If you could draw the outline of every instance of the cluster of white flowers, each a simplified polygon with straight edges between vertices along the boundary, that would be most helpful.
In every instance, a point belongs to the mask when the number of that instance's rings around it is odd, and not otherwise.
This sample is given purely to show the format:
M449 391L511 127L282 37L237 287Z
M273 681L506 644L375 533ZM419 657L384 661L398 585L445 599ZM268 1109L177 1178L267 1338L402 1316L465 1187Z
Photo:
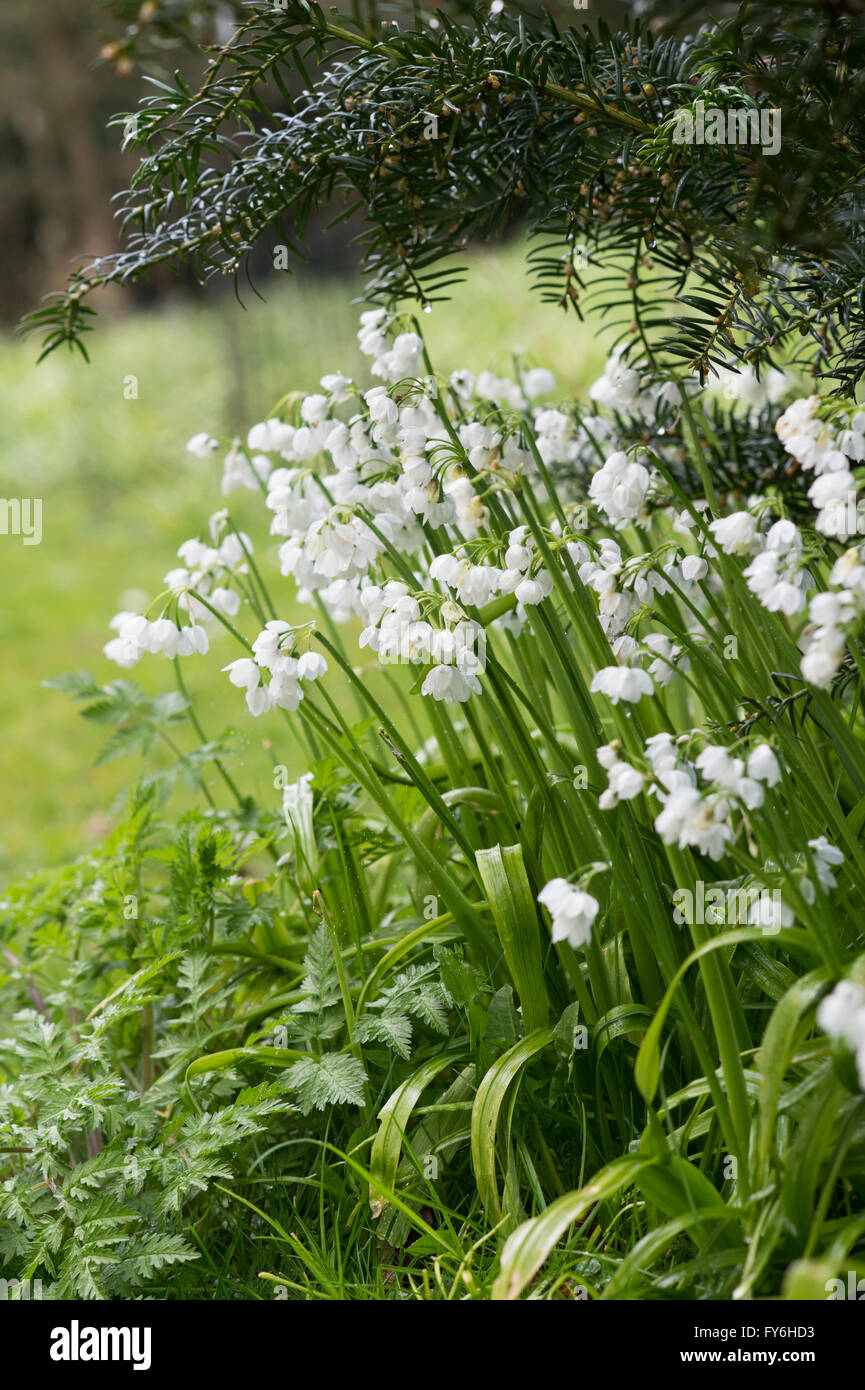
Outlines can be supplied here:
M117 636L109 641L102 650L107 657L122 667L131 668L145 653L162 655L170 659L178 656L208 653L209 643L207 632L200 624L192 623L180 627L170 619L164 617L151 621L144 616L129 612L119 612L111 619L110 626L116 630Z
M663 805L653 825L666 844L677 844L679 848L695 847L717 862L736 836L731 817L735 809L755 810L764 803L766 786L772 787L780 781L781 771L775 754L768 744L756 745L748 755L747 762L720 745L706 744L694 761L681 757L679 746L689 739L685 734L677 740L665 732L647 739L645 754L654 780L648 789Z
M209 639L201 624L213 622L219 613L231 618L239 611L241 599L235 589L228 587L234 577L247 574L247 556L252 554L252 541L243 533L233 532L223 535L226 521L225 513L217 513L210 520L211 545L194 538L182 543L177 552L184 564L164 575L164 582L179 613L188 615L190 623L180 626L163 616L154 621L130 611L115 614L109 625L119 634L105 645L103 652L108 659L125 668L130 668L146 653L160 653L170 658L209 651Z
M637 461L629 461L626 453L619 450L609 456L602 467L595 472L590 482L589 495L615 528L620 529L640 518L650 483L650 473L644 465Z
M441 605L440 615L449 626L435 627L421 617L421 606L406 585L398 581L389 581L382 587L368 583L361 588L360 599L368 620L360 635L359 644L376 652L383 663L399 661L429 666L420 691L446 703L462 703L481 690L478 676L485 667L485 633L480 624L468 619L462 609L448 599Z
M829 419L821 415L821 399L816 395L795 400L776 422L776 432L786 451L808 472L813 471L815 478L807 494L818 512L816 529L825 535L843 538L858 530L857 485L850 466L865 460L865 411L835 411Z
M405 378L414 378L420 374L423 363L424 345L422 339L415 333L401 333L391 342L387 335L389 316L386 309L377 309L364 312L361 316L358 343L363 354L372 358L372 374L389 382L395 382Z
M637 370L628 366L624 359L627 346L622 345L613 352L606 365L604 372L589 389L589 399L619 414L638 415L651 420L663 404L674 406L680 401L679 385L671 381L655 383L641 377ZM695 378L685 385L689 392L696 390L698 385Z
M380 384L362 393L342 372L322 377L319 390L297 402L291 422L275 417L254 424L243 441L233 440L224 461L223 492L241 487L263 491L279 547L279 570L295 580L299 602L321 601L335 622L362 619L361 642L384 660L415 658L429 667L420 690L438 700L463 701L481 692L482 643L459 605L480 610L493 599L513 598L493 621L518 636L531 609L549 598L556 584L527 524L513 526L505 538L491 524L490 498L513 474L537 475L536 465L572 465L559 501L591 473L587 497L616 529L643 517L651 476L645 464L617 447L616 427L599 413L578 418L534 401L554 390L555 378L545 367L519 367L516 380L485 372L456 371L448 384L460 410L450 415L433 378L422 375L426 361L423 341L416 332L398 332L389 312L379 308L362 314L358 342ZM599 619L619 664L598 672L594 686L615 701L638 699L671 680L682 653L660 633L638 640L624 632L641 605L670 590L666 576L641 557L627 558L612 538L590 547L556 519L546 525L552 552L562 549L597 598ZM246 538L227 537L218 545L187 541L179 553L184 565L165 577L178 605L199 623L237 616L242 598L229 576L245 574ZM678 387L642 382L616 354L591 394L596 403L616 412L655 409L678 401ZM284 668L262 681L247 658L231 672L259 713L271 702L287 708L297 703L299 688ZM128 662L139 651L125 631L109 645L109 655ZM395 556L415 584L376 582ZM188 442L189 453L208 459L219 443L203 432ZM533 427L535 455L502 412L515 412ZM440 625L421 612L417 596L438 589ZM425 553L426 533L446 527L451 545ZM672 557L666 568L684 583L689 582ZM603 467L597 468L598 450L608 453ZM569 583L570 572L560 570L558 583Z
M293 402L289 419L269 418L231 442L223 463L222 492L243 488L262 493L278 549L279 570L294 580L298 602L321 604L335 623L359 622L359 646L385 664L398 661L423 668L415 687L431 699L457 705L481 694L488 632L542 630L537 609L577 579L591 597L611 658L592 674L591 691L619 706L652 697L690 667L686 647L712 640L709 625L723 584L719 553L740 560L748 588L768 611L793 621L809 610L799 639L805 680L826 687L845 659L850 628L865 615L865 547L854 546L833 565L827 589L815 592L815 548L768 497L747 497L726 515L712 516L704 497L677 514L640 421L662 436L681 405L682 385L641 376L618 350L589 392L593 406L587 413L542 402L556 387L546 368L517 366L514 378L460 370L441 388L428 371L423 339L381 308L362 314L358 341L379 384L364 391L340 372L321 377L319 390ZM607 779L598 803L604 813L644 795L653 799L653 828L666 845L693 849L718 863L732 848L783 774L769 743L726 747L693 730L633 740L607 742L596 754ZM168 597L157 620L126 611L115 616L105 654L125 667L150 651L173 657L208 651L207 625L220 618L229 629L243 606L259 611L259 577L248 536L231 530L224 512L211 519L209 538L186 540L178 551L180 565L165 576ZM828 410L811 397L793 402L777 422L778 439L811 479L808 495L817 512L816 530L827 539L852 533L848 501L856 496L855 466L865 460L865 411ZM307 683L328 670L323 656L303 649L308 628L273 619L259 632L248 655L223 667L255 717L273 709L298 710ZM586 889L592 868L576 884L554 877L537 896L552 920L552 940L588 946L600 904ZM806 904L834 888L842 852L820 835L786 867ZM823 1026L855 1043L861 1073L865 1078L865 990L845 984L820 1006ZM746 412L761 413L788 388L782 373L759 379L749 370L723 376L711 387ZM793 924L794 913L778 892L762 894L749 919L770 929ZM683 642L642 627L650 610L675 608L680 593ZM653 552L627 543L628 526L647 527L658 507L664 514L664 542ZM556 487L552 517L528 504L529 489ZM210 459L221 445L203 432L186 445L192 457ZM310 788L298 783L297 804L311 818ZM774 883L783 866L766 862L761 875ZM417 755L425 762L437 755L434 740Z
M768 611L794 618L808 609L808 622L798 639L803 652L801 673L809 683L824 689L835 677L847 654L847 631L865 612L865 545L850 547L831 568L828 589L815 592L801 531L790 519L778 519L763 532L760 499L751 498L749 507L712 520L708 528L717 546L723 553L748 559L744 574L749 588ZM814 474L807 495L817 511L815 529L828 538L844 538L865 530L865 510L857 499L857 482L852 469L865 459L865 411L834 408L828 413L817 395L793 401L775 423L778 437L804 472ZM682 578L703 580L706 576L705 558L688 556L680 570ZM777 385L754 403L760 405L777 397ZM708 546L705 554L712 560L713 548Z
M593 414L578 420L556 408L544 407L535 411L534 424L537 451L545 465L569 465L576 472L588 472L597 467L598 450L617 447L614 426L601 415Z
M795 399L776 423L776 431L785 448L806 472L813 472L815 478L807 493L818 514L815 525L818 532L828 537L847 538L865 529L865 516L857 499L857 483L851 468L865 460L865 411L836 410L829 416L822 414L819 396ZM803 634L802 675L811 683L822 688L828 685L839 669L847 649L844 628L865 610L865 573L863 548L852 547L836 563L829 578L832 590L814 595L809 604L809 623Z
M802 673L806 680L818 687L825 688L837 673L845 657L847 649L846 628L865 612L865 547L850 547L835 563L828 578L832 588L816 594L811 598L808 611L809 621L800 639L803 647Z
M781 612L792 618L805 607L807 588L811 582L810 575L801 567L802 539L799 529L790 520L778 520L770 528L765 538L764 548L758 552L744 572L748 586L768 611Z
M430 577L456 594L460 602L467 605L484 606L494 595L514 593L518 606L526 607L538 604L553 591L553 578L547 571L534 566L534 540L528 535L528 526L520 526L509 533L504 569L490 564L474 564L466 553L448 553L435 556L429 567Z
M817 1022L828 1036L842 1041L854 1054L860 1086L865 1090L865 988L853 980L841 980L821 1002L817 1011Z
M327 662L321 654L309 652L296 656L296 629L283 620L270 620L252 644L252 657L238 659L224 667L232 684L245 690L247 706L252 716L259 716L276 707L290 711L296 710L303 697L301 681L316 680L327 671Z
M639 556L624 560L618 543L610 538L603 538L595 555L590 554L584 542L571 543L568 547L572 560L580 565L578 570L580 581L598 595L598 616L601 627L612 642L623 634L629 622L641 606L650 604L654 595L663 595L670 592L670 585L664 573L646 564L644 557Z
M423 340L382 308L362 313L358 342L380 384L364 392L339 371L321 378L320 389L296 402L290 422L276 417L259 422L228 448L222 490L244 487L264 492L282 573L294 578L299 602L321 602L335 622L361 619L360 643L384 661L407 660L427 667L420 691L435 699L460 703L481 692L484 635L467 615L497 600L495 625L519 636L534 609L574 572L596 597L599 623L611 646L612 661L594 673L590 688L616 705L637 703L689 669L684 649L664 633L639 634L640 613L677 588L690 596L683 622L694 641L705 641L699 618L722 581L710 564L719 551L745 560L745 581L766 609L792 619L805 611L813 584L799 527L782 517L764 528L762 500L709 522L710 540L697 555L667 543L663 556L624 553L619 540L590 532L587 503L614 532L649 519L656 476L645 448L621 441L629 417L657 421L680 406L682 385L641 376L617 349L589 393L595 414L534 403L554 390L556 380L546 368L518 366L515 377L454 371L443 396L428 370ZM178 551L182 565L164 577L182 628L164 614L153 624L135 614L117 614L106 655L128 667L146 650L178 655L207 649L202 624L238 615L251 546L247 538L212 528L211 543L190 539ZM851 469L865 458L865 411L826 410L816 396L794 401L777 421L778 438L813 480L809 495L818 511L817 529L832 536L843 499L857 488ZM865 612L865 547L852 549L834 565L828 592L811 593L807 624L801 636L803 676L815 685L828 685L845 658L848 627ZM585 518L569 532L555 519L544 523L549 549L569 561L554 573L526 523L504 532L494 499L516 474L535 480L539 466L564 469L559 500L570 517L577 502ZM301 680L281 655L279 670L257 658L232 665L232 679L246 690L250 708L297 707ZM773 371L760 380L750 369L721 377L711 387L750 411L762 410L787 388L786 377ZM632 796L643 773L615 758L604 805ZM739 774L739 791L713 780L745 805L756 805L752 774ZM220 445L202 432L186 445L194 457L210 458ZM720 792L706 836L716 848L725 835ZM675 826L686 805L669 790L661 824ZM670 513L673 529L695 539L695 515ZM397 561L400 581L383 578ZM695 394L700 384L689 379L683 389Z

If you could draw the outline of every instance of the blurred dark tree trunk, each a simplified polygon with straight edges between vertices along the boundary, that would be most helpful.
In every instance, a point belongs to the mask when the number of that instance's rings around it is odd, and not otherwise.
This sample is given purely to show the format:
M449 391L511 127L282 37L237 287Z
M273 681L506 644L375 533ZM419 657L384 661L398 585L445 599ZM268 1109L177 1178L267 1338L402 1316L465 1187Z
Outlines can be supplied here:
M0 236L7 251L0 274L0 313L8 320L32 305L45 290L62 282L72 256L112 250L117 244L110 198L126 181L131 164L120 153L120 132L105 130L111 112L136 104L138 83L126 83L108 68L94 68L97 37L88 0L5 0L0 10L0 48L4 56L4 77L0 89Z

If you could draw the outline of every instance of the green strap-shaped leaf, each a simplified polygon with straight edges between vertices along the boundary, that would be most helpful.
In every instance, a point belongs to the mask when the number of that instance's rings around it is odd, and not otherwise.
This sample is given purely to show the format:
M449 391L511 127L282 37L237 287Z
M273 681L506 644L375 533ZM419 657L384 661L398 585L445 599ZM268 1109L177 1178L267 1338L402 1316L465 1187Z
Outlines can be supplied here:
M689 954L676 972L668 988L642 1043L635 1067L635 1081L646 1102L653 1100L658 1085L660 1069L660 1036L677 988L691 965L712 952L744 942L765 941L765 930L761 927L741 927L721 934L704 943ZM805 933L796 928L782 928L773 935L773 942L813 956L816 952Z
M541 1215L523 1222L509 1237L502 1251L500 1272L494 1284L491 1297L493 1301L515 1300L534 1276L558 1241L571 1224L586 1215L593 1205L611 1196L621 1188L632 1184L639 1174L657 1161L652 1158L634 1156L620 1158L598 1173L591 1183L582 1189L566 1194L550 1205Z
M698 1168L679 1155L672 1155L668 1160L659 1162L638 1176L636 1182L645 1198L669 1218L694 1217L698 1224L693 1236L698 1244L705 1244L712 1232L715 1236L715 1245L727 1245L731 1239L727 1232L715 1230L719 1206L723 1212L725 1221L741 1220L743 1214L731 1206L725 1207L722 1197L709 1180Z
M767 1177L777 1113L783 1082L801 1020L822 992L829 978L828 968L821 967L798 980L785 994L773 1011L765 1030L757 1061L761 1076L758 1100L757 1159L759 1182Z
M394 1091L379 1113L379 1128L371 1149L370 1170L373 1181L370 1186L370 1205L378 1216L384 1206L374 1194L383 1190L391 1193L395 1188L398 1167L408 1120L423 1090L439 1073L456 1062L459 1054L447 1052L438 1054L425 1062Z
M491 909L507 966L521 1003L526 1034L545 1027L549 1021L549 1003L544 980L540 934L535 903L524 865L521 847L517 845L498 846L477 851L476 858L485 893Z
M473 1107L471 1125L471 1153L476 1182L487 1216L494 1223L500 1221L502 1213L495 1172L496 1160L496 1136L499 1114L510 1085L526 1063L552 1041L553 1029L546 1028L534 1032L517 1043L501 1056L485 1074L479 1086Z

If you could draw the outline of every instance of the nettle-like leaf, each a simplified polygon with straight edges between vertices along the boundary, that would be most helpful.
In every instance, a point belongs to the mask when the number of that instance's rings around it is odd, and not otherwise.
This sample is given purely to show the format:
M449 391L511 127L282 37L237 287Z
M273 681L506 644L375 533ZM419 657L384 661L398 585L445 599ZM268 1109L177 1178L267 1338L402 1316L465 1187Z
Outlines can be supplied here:
M355 1039L360 1042L380 1042L407 1061L411 1055L412 1031L411 1020L406 1013L388 1012L382 1015L366 1013L357 1021L354 1032Z
M438 977L438 965L434 962L423 965L412 965L395 977L392 984L382 989L379 998L371 1003L370 1007L381 1009L386 1017L411 1015L419 1019L437 1032L444 1033L448 1031L448 1012L452 1004L450 995Z
M299 1107L304 1115L314 1110L324 1110L327 1106L347 1104L361 1106L364 1102L364 1087L368 1079L363 1066L354 1056L338 1053L327 1053L319 1058L309 1057L296 1062L285 1073L285 1083L296 1094Z
M157 1160L157 1169L163 1190L158 1203L161 1214L177 1213L190 1198L206 1190L216 1178L229 1179L233 1171L232 1157L243 1142L262 1132L271 1117L287 1108L284 1096L267 1091L254 1100L248 1091L234 1104L186 1118L177 1130L172 1144L162 1149Z
M86 703L81 712L84 718L96 723L115 725L115 729L97 756L97 765L128 753L136 752L147 753L153 748L163 729L172 728L188 719L189 702L177 692L167 692L150 699L135 682L124 679L114 680L100 687L87 672L77 672L47 680L42 684L71 695L73 699Z
M108 1028L125 1018L137 1013L145 1006L160 998L160 991L147 987L179 957L181 952L173 952L154 961L133 975L113 992L91 1015L93 1036L98 1036Z
M316 928L311 937L309 947L304 958L304 966L306 973L300 988L307 997L296 1006L295 1013L321 1013L341 1002L338 974L326 924L322 922Z

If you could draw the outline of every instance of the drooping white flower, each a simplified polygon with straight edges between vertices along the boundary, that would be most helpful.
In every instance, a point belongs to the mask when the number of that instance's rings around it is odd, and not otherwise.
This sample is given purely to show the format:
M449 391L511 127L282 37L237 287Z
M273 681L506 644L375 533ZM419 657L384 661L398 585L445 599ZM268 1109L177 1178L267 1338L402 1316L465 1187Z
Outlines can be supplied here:
M682 647L672 642L664 633L651 633L644 638L642 644L654 658L648 665L648 673L657 686L666 686L672 679L677 669L687 671L689 667L689 657L682 657Z
M449 379L449 385L462 403L466 404L470 401L474 388L476 379L474 373L466 369L460 369L452 373Z
M707 745L696 758L695 765L706 779L728 790L733 790L744 771L744 764L742 759L731 756L725 747L718 745Z
M790 569L782 554L777 550L766 549L756 555L744 572L749 589L759 597L762 604L768 611L782 612L792 617L804 608L806 599L801 582L804 576Z
M747 772L748 776L760 782L764 782L770 787L777 785L781 778L781 770L776 756L770 745L764 743L756 746L748 755L747 764Z
M801 670L804 679L818 688L828 687L841 665L846 651L846 644L842 633L832 630L826 630L818 641L812 641L802 659Z
M654 693L654 684L648 673L640 668L634 667L608 666L598 671L592 680L591 691L605 694L614 705L623 700L630 703L635 703L643 697Z
M591 939L592 926L599 910L599 902L591 895L575 888L562 878L554 878L548 882L538 895L538 901L547 908L552 919L552 941L556 942L566 940L576 949L588 945Z
M464 703L474 694L481 694L480 683L473 671L464 669L456 664L434 666L427 674L421 688L421 694L430 695L435 699L447 703Z
M708 563L703 557L695 555L688 555L683 559L681 568L683 577L687 582L698 582L705 578L708 572Z
M299 657L297 670L298 678L302 680L315 680L325 674L328 668L326 659L322 654L314 652L306 652Z
M729 555L742 555L750 553L757 545L758 529L756 518L748 512L739 511L712 521L708 527L723 551Z
M619 758L617 745L606 745L597 750L598 760L608 773L608 785L599 798L599 805L602 810L612 809L621 801L631 800L642 792L645 779L638 769Z
M282 656L282 649L286 638L292 631L291 625L283 620L269 620L252 644L253 654L258 665L268 668L272 671L278 668L279 662Z
M537 367L526 370L522 376L522 385L524 393L529 400L533 400L538 396L547 394L555 388L555 376L548 368Z
M673 736L665 731L652 736L646 740L646 753L653 771L657 776L675 769L679 761L679 757Z
M249 658L240 658L222 669L229 673L229 678L232 684L239 688L245 689L247 706L251 714L257 717L269 711L273 705L273 699L267 688L261 684L261 671L257 664Z
M187 443L186 451L193 456L200 459L208 459L219 446L218 441L205 432L200 432L192 437Z
M817 1011L817 1023L830 1038L839 1039L855 1053L860 1086L865 1090L865 989L853 980L841 980L821 1002Z
M542 570L536 573L533 578L525 577L516 586L513 592L519 603L525 606L533 606L538 604L552 592L553 586L552 575Z
M832 870L844 862L845 857L842 851L830 843L825 836L820 836L809 841L809 846L812 851L817 876L823 889L827 891L837 886L837 881Z
M727 818L729 807L722 797L706 797L683 776L683 780L675 783L653 825L666 844L678 843L679 848L695 847L717 862L721 858L734 835Z
M177 646L177 655L206 654L209 649L209 640L206 630L199 624L190 624L180 628L180 634Z
M614 351L608 362L601 378L597 379L589 389L589 398L613 410L623 412L631 410L636 404L641 391L641 378L637 371L628 367L622 360L624 346Z
M333 404L340 404L349 398L349 389L352 385L351 379L345 376L340 372L324 375L320 380L321 387L330 397Z

